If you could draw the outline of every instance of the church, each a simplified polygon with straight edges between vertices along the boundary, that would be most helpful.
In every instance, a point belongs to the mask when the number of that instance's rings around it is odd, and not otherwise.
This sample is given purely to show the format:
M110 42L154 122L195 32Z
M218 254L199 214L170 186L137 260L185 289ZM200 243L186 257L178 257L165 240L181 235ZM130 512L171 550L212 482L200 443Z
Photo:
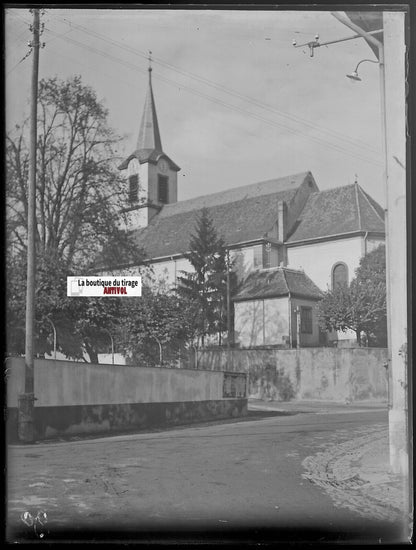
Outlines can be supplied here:
M384 210L357 183L320 191L311 172L306 171L178 202L178 174L180 167L163 151L152 85L152 70L149 66L149 81L136 148L119 166L128 187L128 203L123 210L124 229L132 233L136 242L143 248L156 276L165 279L169 286L175 286L178 276L193 269L186 257L190 240L202 209L206 208L219 236L223 239L236 268L241 285L238 292L232 299L234 306L234 345L242 347L272 346L277 347L316 346L323 343L323 336L319 330L316 307L324 291L352 279L361 257L385 241Z

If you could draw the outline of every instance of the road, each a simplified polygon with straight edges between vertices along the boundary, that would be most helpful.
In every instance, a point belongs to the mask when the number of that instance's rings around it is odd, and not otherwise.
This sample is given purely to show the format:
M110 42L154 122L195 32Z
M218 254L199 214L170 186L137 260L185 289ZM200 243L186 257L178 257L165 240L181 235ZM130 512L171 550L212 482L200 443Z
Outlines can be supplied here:
M377 541L395 536L395 526L342 505L342 501L335 502L324 489L306 477L304 464L318 453L363 437L387 426L387 411L376 410L363 412L315 414L310 412L284 415L269 411L251 411L249 417L241 421L233 420L157 432L52 442L21 446L10 446L8 452L8 540L22 541L32 536L33 528L26 527L20 519L20 513L27 511L34 515L41 509L47 512L48 518L45 540L110 540L157 540L181 537L196 540L264 540L300 540Z

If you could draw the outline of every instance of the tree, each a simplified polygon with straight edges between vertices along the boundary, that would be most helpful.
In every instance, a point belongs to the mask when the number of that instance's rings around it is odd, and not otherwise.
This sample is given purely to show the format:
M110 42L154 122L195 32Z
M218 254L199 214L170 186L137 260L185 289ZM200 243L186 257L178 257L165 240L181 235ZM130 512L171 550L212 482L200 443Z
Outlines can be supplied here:
M175 292L163 287L157 288L153 285L145 284L142 289L142 298L125 300L122 305L124 322L120 329L121 346L134 362L152 365L166 364L177 359L180 352L189 340L193 330L192 323L182 302Z
M70 298L66 297L66 276L87 274L92 267L119 267L129 262L137 265L143 257L143 252L134 242L131 235L119 228L119 212L127 198L127 192L115 163L114 148L119 139L109 127L107 121L108 113L91 88L82 84L80 76L63 81L54 78L40 81L39 88L36 196L36 311L37 353L51 351L51 321L57 326L59 349L70 358L84 358L86 353L92 361L96 361L98 350L109 338L104 331L117 325L118 299ZM24 122L6 135L6 245L8 353L23 353L24 347L26 272L28 151L27 140L27 124Z
M91 88L82 84L81 77L77 76L61 82L55 78L39 81L36 198L37 210L36 247L38 255L54 259L62 263L63 267L90 267L96 257L98 244L106 249L107 260L120 261L120 251L127 255L135 251L129 236L118 229L118 213L127 196L126 191L114 162L114 147L119 139L107 125L108 113ZM27 124L25 122L6 135L6 158L7 182L6 191L8 244L19 250L26 249L28 167Z
M385 249L383 244L363 257L356 271L356 276L349 285L341 285L331 291L327 291L319 305L319 315L322 328L329 330L345 331L349 329L356 333L357 343L361 345L363 332L366 336L368 345L386 346L386 292L385 269Z
M190 315L197 334L201 339L203 347L206 335L219 334L227 328L227 268L228 256L224 241L218 236L212 220L209 216L208 210L203 208L198 218L195 231L190 240L190 251L187 256L195 272L185 274L179 278L178 295L184 299L188 305ZM229 264L228 269L233 269Z
M36 277L35 354L51 354L53 347L53 326L57 334L57 349L70 359L85 360L86 355L91 362L98 363L98 352L108 348L109 337L106 331L116 334L119 323L123 322L119 316L121 299L116 297L106 298L72 298L66 296L67 276L75 275L73 271L63 270L61 265L46 258L38 258L38 266ZM6 275L8 292L6 308L7 328L7 350L9 354L24 354L26 266L26 259L22 254L20 258L13 256L7 263Z

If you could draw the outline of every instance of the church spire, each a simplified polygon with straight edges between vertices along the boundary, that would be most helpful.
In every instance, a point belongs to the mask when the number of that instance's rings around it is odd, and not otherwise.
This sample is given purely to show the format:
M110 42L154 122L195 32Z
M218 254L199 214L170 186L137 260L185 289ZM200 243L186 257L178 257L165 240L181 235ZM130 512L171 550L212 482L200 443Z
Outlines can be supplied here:
M137 144L137 150L149 149L162 152L162 148L160 135L153 92L152 83L151 51L149 51L149 66L148 70L149 74L149 83L141 122Z

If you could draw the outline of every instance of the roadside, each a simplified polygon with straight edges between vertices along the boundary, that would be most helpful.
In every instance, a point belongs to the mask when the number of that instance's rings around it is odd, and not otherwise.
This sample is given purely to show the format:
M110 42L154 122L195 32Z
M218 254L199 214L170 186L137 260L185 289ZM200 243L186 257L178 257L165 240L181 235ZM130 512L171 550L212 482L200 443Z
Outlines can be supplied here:
M338 414L315 403L315 411L302 414L292 405L291 411L282 403L276 404L276 412L268 402L268 410L251 410L246 420L238 419L200 425L184 426L158 432L112 436L9 446L8 467L8 524L11 538L17 541L31 530L21 522L21 513L25 511L35 514L42 510L48 513L48 538L69 536L70 540L90 536L91 525L99 530L116 529L123 535L142 529L191 528L204 529L238 530L243 526L265 529L274 528L290 529L289 538L298 536L300 527L311 530L304 538L323 536L363 539L383 536L396 540L403 540L395 505L393 523L378 512L372 501L368 507L362 493L352 492L351 479L339 480L341 473L352 479L355 475L346 468L357 467L363 476L363 447L379 444L384 454L382 436L386 428L386 411L369 408L363 413ZM359 462L353 464L350 458L352 440L357 442ZM375 487L375 483L361 479L359 489ZM384 513L384 492L380 499L379 508Z
M388 425L369 428L368 433L336 445L331 444L324 450L307 458L302 462L305 472L302 477L324 489L338 507L346 507L358 513L389 522L394 522L409 516L409 525L412 525L412 512L409 503L409 497L412 493L405 478L391 471L389 459ZM379 410L387 410L387 402L360 401L347 404L323 401L292 401L286 402L250 400L250 410L279 412L283 414L298 413L332 414L361 413Z
M249 399L249 410L282 412L282 414L295 413L312 413L321 414L334 413L339 414L344 413L373 411L378 410L387 410L388 406L386 401L375 402L373 401L359 401L347 403L339 403L341 402L319 400L301 401L294 400L288 401L265 401L258 399Z

